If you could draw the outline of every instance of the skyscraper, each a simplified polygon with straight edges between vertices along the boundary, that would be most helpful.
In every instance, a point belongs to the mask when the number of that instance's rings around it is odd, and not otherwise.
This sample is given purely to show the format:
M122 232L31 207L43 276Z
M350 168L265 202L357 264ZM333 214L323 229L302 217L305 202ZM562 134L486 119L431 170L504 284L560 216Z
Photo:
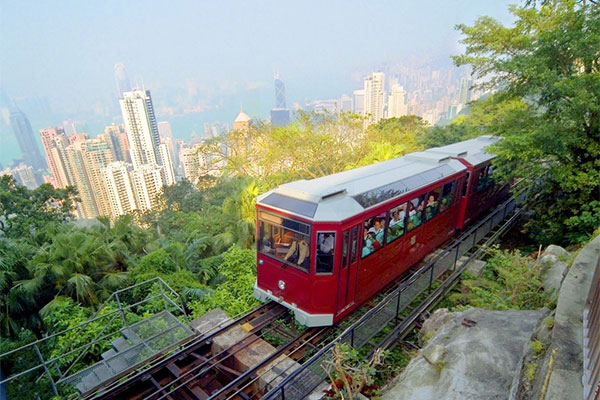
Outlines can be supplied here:
M290 110L286 106L286 95L285 86L284 82L280 79L278 74L275 74L274 82L275 92L275 107L271 111L271 122L273 126L287 126L290 122Z
M122 98L125 92L131 91L131 87L129 79L127 73L123 64L118 62L114 67L114 74L117 91L119 98Z
M160 156L163 162L164 176L164 181L166 185L170 186L176 183L175 174L173 163L171 155L171 151L167 143L160 143L159 148ZM165 140L169 140L167 137Z
M356 114L360 115L364 115L364 105L365 91L362 89L358 90L353 91L353 107L352 111Z
M275 104L275 108L287 108L286 105L286 95L285 86L284 82L280 79L278 74L275 74L274 82L275 90L275 96L276 100Z
M13 168L8 168L4 170L0 171L0 176L6 175L10 175L21 185L26 187L31 190L36 189L39 185L33 170L31 166L22 163L17 166Z
M462 104L466 104L470 102L471 100L472 88L473 84L473 80L466 77L463 77L460 82L459 93L459 103Z
M173 139L172 131L170 123L167 121L160 121L162 122L158 122L157 126L158 128L160 138L168 138Z
M164 185L162 168L155 165L145 165L135 168L131 173L131 179L133 186L138 210L145 211L155 209L158 205L158 197Z
M119 216L130 213L137 208L135 196L130 174L131 172L131 164L120 161L108 164L103 171L103 175L109 200L110 214L113 219Z
M151 98L150 91L137 89L132 91L123 93L123 97L119 101L127 133L131 158L134 168L147 164L155 164L162 165L158 148L160 144L159 134Z
M68 140L62 127L54 127L40 130L42 144L46 154L46 158L49 169L52 175L51 184L56 188L64 188L71 184L66 171L62 154L63 150L69 145Z
M397 118L402 116L407 115L407 107L405 101L405 92L403 86L396 84L394 84L391 89L388 101L387 118Z
M111 215L110 202L107 191L106 185L104 181L103 172L107 165L115 161L115 155L108 135L104 134L97 137L98 138L89 139L76 146L81 158L83 162L88 184L91 192L91 197L96 209L94 217L100 215L107 216Z
M24 162L35 169L44 169L46 166L34 137L33 131L30 123L26 115L20 110L15 108L10 111L10 122L11 126L20 148Z
M384 116L384 109L385 93L384 88L385 78L385 74L381 72L376 72L364 79L364 112L367 117L364 125L368 125L379 122Z

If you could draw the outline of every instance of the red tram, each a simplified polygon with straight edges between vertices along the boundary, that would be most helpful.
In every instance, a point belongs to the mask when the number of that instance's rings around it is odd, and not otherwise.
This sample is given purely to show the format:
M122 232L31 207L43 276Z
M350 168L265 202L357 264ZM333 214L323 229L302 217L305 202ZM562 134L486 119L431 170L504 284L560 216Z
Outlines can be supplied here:
M496 204L507 194L507 189L493 185L491 155L485 152L485 147L500 140L496 137L484 136L451 145L414 153L395 159L311 180L302 180L282 185L260 196L257 201L257 281L254 288L254 296L262 301L274 300L293 310L298 321L306 326L323 326L335 323L446 241L459 229Z

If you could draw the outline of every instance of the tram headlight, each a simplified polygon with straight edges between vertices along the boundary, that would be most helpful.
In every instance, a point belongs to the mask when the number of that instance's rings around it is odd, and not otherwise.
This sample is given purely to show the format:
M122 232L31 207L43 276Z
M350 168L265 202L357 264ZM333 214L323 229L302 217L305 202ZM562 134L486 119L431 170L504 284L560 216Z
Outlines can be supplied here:
M284 281L283 280L279 280L278 282L278 286L280 290L285 290L286 285Z

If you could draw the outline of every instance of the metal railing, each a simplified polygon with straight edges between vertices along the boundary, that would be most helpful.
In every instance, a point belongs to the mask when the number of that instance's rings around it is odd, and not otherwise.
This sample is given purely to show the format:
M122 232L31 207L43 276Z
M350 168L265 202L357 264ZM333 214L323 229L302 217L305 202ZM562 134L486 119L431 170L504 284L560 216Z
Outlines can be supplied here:
M583 315L583 339L584 357L583 374L584 396L584 400L598 400L600 397L600 258L599 256L596 266L589 293L585 303Z
M27 368L11 373L7 376L1 375L0 386L9 390L9 385L14 385L17 389L23 387L25 381L35 382L35 386L39 391L36 397L57 396L65 393L65 385L70 384L73 377L82 372L83 360L91 351L119 337L124 330L134 329L136 324L143 320L140 316L135 314L135 311L152 309L156 316L163 312L176 313L185 321L185 325L189 327L189 321L182 298L171 287L158 277L125 288L112 293L102 304L96 313L86 321L77 325L47 336L0 355L0 365L6 374L6 366L29 359ZM75 340L79 337L89 336L94 330L98 330L89 341L81 345L65 342L70 339ZM143 300L135 301L135 291L148 291ZM62 347L66 349L56 355L56 349ZM30 376L36 372L42 375Z
M393 324L394 328L378 343L377 347L386 347L397 339L398 335L414 323L418 316L444 294L459 278L469 262L481 254L481 248L469 255L466 260L459 260L480 241L492 232L488 244L499 236L518 218L518 213L514 213L518 203L522 202L526 197L523 190L516 201L512 198L506 201L462 235L449 247L442 251L406 281L388 295L333 341L319 351L284 379L280 384L265 395L262 399L299 400L305 398L328 378L322 366L325 362L333 359L332 349L338 343L347 343L357 350L368 343L388 325ZM412 310L408 306L426 292L427 296ZM513 213L505 225L495 232L491 231ZM441 280L439 286L433 284Z

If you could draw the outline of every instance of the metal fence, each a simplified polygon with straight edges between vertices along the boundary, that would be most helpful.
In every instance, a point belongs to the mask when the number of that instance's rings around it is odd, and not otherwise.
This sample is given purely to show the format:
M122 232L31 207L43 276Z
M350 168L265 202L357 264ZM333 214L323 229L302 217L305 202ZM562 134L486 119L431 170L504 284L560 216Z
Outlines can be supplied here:
M60 395L70 397L76 392L83 393L106 381L110 380L192 334L182 298L159 277L114 292L87 321L59 332L52 334L0 355L0 364L3 373L0 377L0 388L14 394L26 390L32 398L49 398ZM141 318L140 313L155 314L148 318ZM84 368L91 362L97 362L90 367Z
M584 364L583 373L584 395L584 400L596 400L600 398L600 259L599 257L596 267L589 293L586 301L583 315L584 343Z
M338 343L346 343L358 350L369 342L392 322L395 326L376 346L385 348L391 343L417 319L420 314L454 284L468 263L480 254L481 249L474 252L463 262L458 261L482 239L515 211L517 203L512 197L458 238L452 245L444 250L370 310L332 342L318 352L287 377L280 384L265 395L262 399L301 400L311 393L328 378L321 365L333 358L332 349ZM418 296L428 294L412 312L408 307ZM504 224L500 230L492 234L490 241L495 240L510 224ZM437 286L432 284L442 275L447 277ZM516 212L508 221L513 222L517 217ZM523 196L519 196L519 201L525 200Z

